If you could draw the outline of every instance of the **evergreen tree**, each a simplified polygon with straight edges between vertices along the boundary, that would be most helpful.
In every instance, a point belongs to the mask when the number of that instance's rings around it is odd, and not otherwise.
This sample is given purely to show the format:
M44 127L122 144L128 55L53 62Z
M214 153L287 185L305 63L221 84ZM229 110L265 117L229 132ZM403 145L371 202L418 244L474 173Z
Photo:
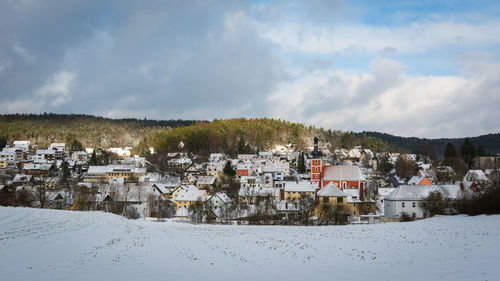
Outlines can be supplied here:
M483 157L486 156L490 156L490 153L488 151L484 150L485 149L481 146L479 146L477 150L477 156Z
M248 148L245 143L245 141L243 137L240 137L239 141L238 142L237 149L237 153L239 154L243 154L248 153Z
M66 181L69 176L71 176L71 172L69 168L69 165L67 161L63 161L61 164L60 169L61 173L61 177L62 181Z
M228 160L225 165L224 169L223 170L224 175L228 176L229 177L234 177L236 175L236 171L232 168L231 163L231 162L232 161Z
M8 141L8 136L6 135L2 135L4 136L0 136L0 150L2 149L7 145Z
M96 153L96 149L94 149L90 159L89 161L89 165L94 166L98 165L98 162Z
M447 158L447 159L456 157L457 153L456 154L456 150L453 144L452 143L448 143L446 146L444 154L444 157Z
M300 174L304 174L306 172L305 161L304 156L305 156L303 152L302 152L299 157L298 164L298 173Z
M475 158L477 154L476 149L474 145L469 138L466 138L461 148L462 157L470 170L474 165L474 158Z

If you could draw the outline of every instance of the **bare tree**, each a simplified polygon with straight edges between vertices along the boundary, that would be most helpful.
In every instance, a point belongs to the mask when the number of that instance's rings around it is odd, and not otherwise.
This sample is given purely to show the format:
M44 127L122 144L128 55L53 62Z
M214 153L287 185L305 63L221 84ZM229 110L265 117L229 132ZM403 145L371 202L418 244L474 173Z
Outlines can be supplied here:
M425 215L427 216L431 216L431 217L438 214L444 214L445 209L447 204L446 203L445 199L442 194L438 191L432 191L420 204L420 205L424 211Z
M204 212L204 205L202 201L200 200L199 200L189 206L189 218L191 222L196 223L202 223Z
M309 219L316 205L315 201L313 196L303 196L299 199L298 206L298 213L301 224L306 225L310 224L309 223Z
M400 156L396 161L395 166L395 168L399 177L403 179L408 180L418 172L418 165L413 161L407 160L404 158Z
M40 207L41 208L45 208L47 202L48 202L46 186L45 185L43 182L37 182L33 184L33 187L35 191L35 195Z
M319 205L319 211L318 218L321 224L323 223L327 225L332 220L333 216L333 206L328 202L324 202Z

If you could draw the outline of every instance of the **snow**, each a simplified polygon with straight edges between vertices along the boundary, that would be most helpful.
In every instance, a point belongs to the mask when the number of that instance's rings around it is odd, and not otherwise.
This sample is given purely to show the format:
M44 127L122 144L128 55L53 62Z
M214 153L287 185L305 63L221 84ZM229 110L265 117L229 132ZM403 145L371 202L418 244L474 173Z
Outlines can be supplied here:
M109 213L60 211L56 210L1 207L0 212L0 275L2 280L333 280L500 280L500 216L444 216L413 222L363 225L308 227L278 226L195 225L169 220L162 222L151 220L129 220Z

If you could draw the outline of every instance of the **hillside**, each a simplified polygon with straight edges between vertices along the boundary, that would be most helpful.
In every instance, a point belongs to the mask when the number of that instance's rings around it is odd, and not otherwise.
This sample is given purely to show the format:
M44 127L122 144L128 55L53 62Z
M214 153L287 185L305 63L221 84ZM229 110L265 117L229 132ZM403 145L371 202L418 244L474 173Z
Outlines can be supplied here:
M211 122L200 122L189 126L176 128L166 131L158 131L144 138L137 147L137 152L145 151L148 147L153 146L158 151L166 152L181 151L200 153L223 152L231 154L242 153L254 153L260 151L272 149L277 145L283 145L292 144L297 152L313 145L313 139L316 135L320 140L320 149L351 148L358 144L376 151L385 151L389 149L389 145L381 140L363 135L357 136L353 133L328 130L286 121L266 118L254 119L239 118L241 119L215 120Z
M164 121L132 119L114 119L92 116L93 115L70 114L11 114L9 115L0 115L0 137L7 138L7 142L10 143L15 140L28 140L41 147L45 147L53 142L64 142L68 134L72 134L87 147L100 147L105 148L119 146L117 147L135 146L143 136L151 134L156 131L165 130L172 127L191 125L197 121L183 120L168 120Z
M381 139L387 142L392 146L397 147L404 151L416 153L424 146L434 146L438 155L441 156L444 154L444 148L448 142L452 143L457 149L463 144L465 138L449 138L431 139L411 137L404 137L396 136L384 133L374 132L362 132L368 136ZM470 138L473 144L477 147L482 146L487 151L494 154L500 153L500 132L495 134L489 134Z
M207 121L179 120L113 119L80 114L12 114L8 115L0 115L0 147L15 140L29 140L40 147L44 147L53 142L64 142L70 133L86 147L135 147L135 152L141 153L153 145L160 152L185 151L198 153L221 152L229 153L262 151L271 149L278 145L293 144L296 150L302 150L306 147L311 146L313 137L318 135L322 149L349 148L359 145L376 151L397 151L417 153L424 147L432 146L438 156L442 156L445 145L449 142L453 143L458 149L463 142L464 138L446 139L430 139L411 137L402 137L376 132L355 133L314 127L282 120L265 118L249 119L245 118ZM480 146L492 153L500 153L500 134L491 134L470 138L476 147Z
M332 280L332 276L341 280L500 280L500 271L497 265L500 258L499 246L500 216L444 216L413 222L369 225L295 227L287 226L195 225L171 221L161 222L142 220L129 220L109 213L89 212L75 212L55 210L0 207L0 274L4 280L232 280Z
M161 151L186 151L199 153L218 152L222 151L227 153L260 151L270 149L277 145L293 144L297 150L302 150L307 146L311 146L314 136L319 136L323 149L340 147L351 148L356 145L362 145L377 151L389 149L388 145L381 140L361 135L357 136L351 132L346 133L307 126L282 120L264 118L256 119L248 119L242 118L236 119L205 121L179 120L169 120L165 121L132 119L112 119L88 115L70 114L13 114L9 115L0 115L0 148L4 138L9 145L15 140L28 140L41 147L45 147L53 142L64 142L70 133L86 147L99 147L103 148L128 146L135 147L135 151L140 153L152 146ZM183 143L184 147L179 147L179 143Z

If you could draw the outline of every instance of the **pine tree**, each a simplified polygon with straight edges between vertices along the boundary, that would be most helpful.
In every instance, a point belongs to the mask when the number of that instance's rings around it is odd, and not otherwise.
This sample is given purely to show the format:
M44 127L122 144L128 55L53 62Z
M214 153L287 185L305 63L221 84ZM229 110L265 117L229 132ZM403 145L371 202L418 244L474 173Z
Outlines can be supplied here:
M299 157L298 164L298 173L300 174L304 174L306 171L304 155L304 153L302 152Z
M483 157L486 156L490 156L490 153L488 151L484 150L485 149L481 146L479 146L477 150L477 156Z
M236 175L236 171L232 168L231 163L231 162L232 161L228 160L225 165L224 169L223 170L224 175L229 176L227 177L232 177Z
M69 168L69 165L67 161L63 161L61 164L60 168L61 172L61 177L62 181L66 181L69 176L71 176L71 172Z
M444 154L444 157L447 158L447 159L456 157L456 150L453 144L452 143L448 143L446 146Z
M89 165L94 166L98 165L98 162L96 153L96 149L94 149L90 159L89 161Z
M466 138L463 145L461 146L461 150L462 156L469 169L473 167L474 165L474 158L475 158L477 154L476 149L474 145L469 138Z

